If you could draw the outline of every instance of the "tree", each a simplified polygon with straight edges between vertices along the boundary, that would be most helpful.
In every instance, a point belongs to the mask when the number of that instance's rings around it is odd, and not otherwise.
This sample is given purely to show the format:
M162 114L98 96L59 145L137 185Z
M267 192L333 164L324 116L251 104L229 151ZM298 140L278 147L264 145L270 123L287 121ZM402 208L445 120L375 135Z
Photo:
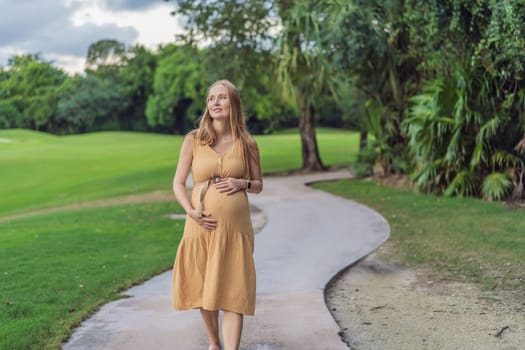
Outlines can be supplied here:
M141 45L137 45L130 48L119 71L117 78L118 84L122 86L122 90L125 97L125 102L120 111L118 117L121 130L148 130L148 124L145 112L148 99L153 93L153 85L154 77L157 66L157 59L156 55Z
M59 95L59 88L63 82L67 79L67 75L61 70L55 67L49 62L44 61L38 54L28 54L11 57L8 62L8 69L6 73L2 74L3 78L1 82L0 92L1 96L11 107L9 107L10 113L5 115L11 118L16 118L8 122L11 127L28 128L46 131L52 128L53 119Z
M303 169L311 171L324 169L319 155L315 131L316 113L315 107L321 103L323 95L336 94L334 77L331 67L327 61L320 45L320 32L319 27L321 20L315 2L307 0L291 2L283 1L279 2L279 12L283 22L283 30L279 39L278 62L279 60L278 71L279 80L285 88L285 93L294 96L300 111L299 127L301 134Z
M64 85L61 90L60 100L58 101L55 124L55 132L60 133L79 133L103 129L105 124L111 124L115 120L115 116L120 108L124 100L122 92L112 84L111 80L104 80L95 76L89 76L85 77L77 76L67 81ZM109 128L114 129L114 124Z
M164 57L159 60L154 79L153 88L153 94L149 97L146 107L146 114L150 127L161 127L175 133L181 134L189 130L188 121L194 121L201 114L206 92L205 87L203 69L201 62L201 55L197 49L187 46L172 46L163 49L169 53L160 53Z
M10 101L6 100L0 100L0 129L7 129L16 126L18 121L20 117L20 112L16 108Z
M303 155L303 170L317 170L323 168L319 155L315 134L315 119L313 98L318 90L324 88L326 84L316 84L314 89L308 88L308 79L320 77L313 71L322 58L304 54L298 46L301 35L298 31L305 28L296 27L307 23L301 20L288 22L283 17L291 13L292 4L285 1L275 1L255 0L241 1L231 0L220 2L210 0L197 2L186 0L177 0L175 13L184 17L188 41L193 42L210 41L208 49L216 64L209 65L214 68L209 72L219 72L235 82L242 91L249 90L253 83L262 81L252 79L253 72L261 67L269 67L276 71L277 65L273 66L277 40L280 39L281 54L279 58L285 59L287 63L280 65L280 81L289 95L282 99L287 102L292 95L298 104L301 117L300 125ZM294 64L292 56L288 54L292 48L302 53L303 60L298 64ZM293 13L299 15L306 2L302 1L295 9ZM269 88L258 84L259 95ZM280 27L284 29L280 31L275 29ZM303 69L304 63L309 66ZM287 29L287 25L294 26ZM322 69L316 73L323 73Z
M125 44L112 39L103 39L91 44L88 49L86 60L86 69L94 69L100 66L117 66L123 63L126 51Z
M124 97L119 108L113 110L114 114L111 118L101 118L97 123L101 121L107 122L111 119L113 125L107 124L103 128L109 127L122 130L148 130L149 128L145 114L146 103L152 91L153 81L157 58L154 54L142 46L136 45L127 49L124 44L115 40L103 39L90 45L86 59L86 72L88 76L96 77L105 82L110 82L120 94ZM95 129L101 126L93 125Z
M351 99L362 106L355 110L360 113L357 123L361 131L361 144L363 149L366 143L367 133L371 133L374 137L372 146L376 151L378 161L382 166L385 175L408 170L408 153L407 140L402 125L408 106L409 98L417 91L421 77L417 69L421 60L417 53L417 47L410 49L413 45L407 30L406 17L413 11L407 2L397 0L381 1L356 0L348 2L327 1L320 5L316 12L323 11L324 15L322 25L321 42L324 51L343 79L342 84L351 84L355 87L350 90L351 95L341 100L344 104Z

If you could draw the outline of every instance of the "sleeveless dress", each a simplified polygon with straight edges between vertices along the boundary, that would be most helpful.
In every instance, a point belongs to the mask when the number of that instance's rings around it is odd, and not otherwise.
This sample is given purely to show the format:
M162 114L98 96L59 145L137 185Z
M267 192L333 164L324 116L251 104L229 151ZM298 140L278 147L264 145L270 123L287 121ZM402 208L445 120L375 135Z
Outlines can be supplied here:
M194 138L193 145L192 175L194 184L191 197L192 208L198 208L202 202L204 210L210 213L213 218L217 219L217 227L213 230L205 229L187 214L183 235L175 259L173 270L172 304L175 310L183 310L201 308L208 310L224 310L252 316L255 310L255 300L256 280L253 256L254 246L254 236L246 193L242 191L229 195L219 192L213 184L213 177L223 177L246 178L247 174L240 141L235 140L230 148L220 155L208 145L204 145ZM201 202L201 190L204 185L207 189Z

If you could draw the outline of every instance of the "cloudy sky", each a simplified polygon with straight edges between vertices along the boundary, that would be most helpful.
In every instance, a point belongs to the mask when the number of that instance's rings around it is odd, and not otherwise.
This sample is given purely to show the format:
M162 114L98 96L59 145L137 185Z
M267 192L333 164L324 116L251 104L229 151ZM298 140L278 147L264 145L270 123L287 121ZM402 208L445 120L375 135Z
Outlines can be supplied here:
M179 23L170 13L174 8L173 2L165 2L161 0L6 0L0 0L0 66L5 66L9 57L23 53L40 53L47 60L51 60L57 65L72 73L82 71L89 45L101 39L115 39L129 45L140 43L154 50L159 44L173 41L174 35L181 32Z

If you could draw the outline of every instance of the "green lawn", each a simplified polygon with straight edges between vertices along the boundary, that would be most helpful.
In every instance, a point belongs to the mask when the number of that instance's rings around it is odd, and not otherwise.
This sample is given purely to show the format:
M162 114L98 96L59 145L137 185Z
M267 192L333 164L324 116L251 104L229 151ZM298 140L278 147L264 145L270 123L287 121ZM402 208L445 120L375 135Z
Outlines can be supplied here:
M510 209L501 203L484 201L468 198L448 198L417 194L411 192L378 185L372 182L348 180L314 185L316 187L354 200L374 208L387 219L391 227L391 240L394 249L392 255L409 264L428 267L443 272L452 277L478 283L487 288L505 288L525 290L525 223L523 210Z
M78 210L70 210L7 221L1 219L11 214L97 199L158 190L170 192L182 137L141 133L107 132L59 137L27 130L0 130L0 345L0 349L56 349L70 334L73 328L98 307L106 302L119 297L118 292L171 267L182 234L183 222L167 219L166 214L182 211L175 202L147 203ZM268 173L295 169L301 166L300 137L295 132L256 137L260 149L263 172ZM358 134L346 131L323 129L317 134L320 151L325 164L348 164L357 156Z
M165 215L181 210L176 204L164 202L139 204L107 208L97 208L51 214L0 223L0 349L56 349L69 335L71 329L103 303L118 297L118 292L165 270L171 266L182 234L183 222L169 219Z

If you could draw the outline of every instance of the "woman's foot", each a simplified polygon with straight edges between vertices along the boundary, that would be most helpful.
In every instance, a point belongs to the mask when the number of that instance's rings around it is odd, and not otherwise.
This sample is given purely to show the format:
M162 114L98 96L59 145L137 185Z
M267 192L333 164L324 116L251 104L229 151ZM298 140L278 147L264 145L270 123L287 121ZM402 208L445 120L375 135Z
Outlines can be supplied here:
M221 350L221 346L220 345L212 344L214 345L210 345L208 349L209 350Z

